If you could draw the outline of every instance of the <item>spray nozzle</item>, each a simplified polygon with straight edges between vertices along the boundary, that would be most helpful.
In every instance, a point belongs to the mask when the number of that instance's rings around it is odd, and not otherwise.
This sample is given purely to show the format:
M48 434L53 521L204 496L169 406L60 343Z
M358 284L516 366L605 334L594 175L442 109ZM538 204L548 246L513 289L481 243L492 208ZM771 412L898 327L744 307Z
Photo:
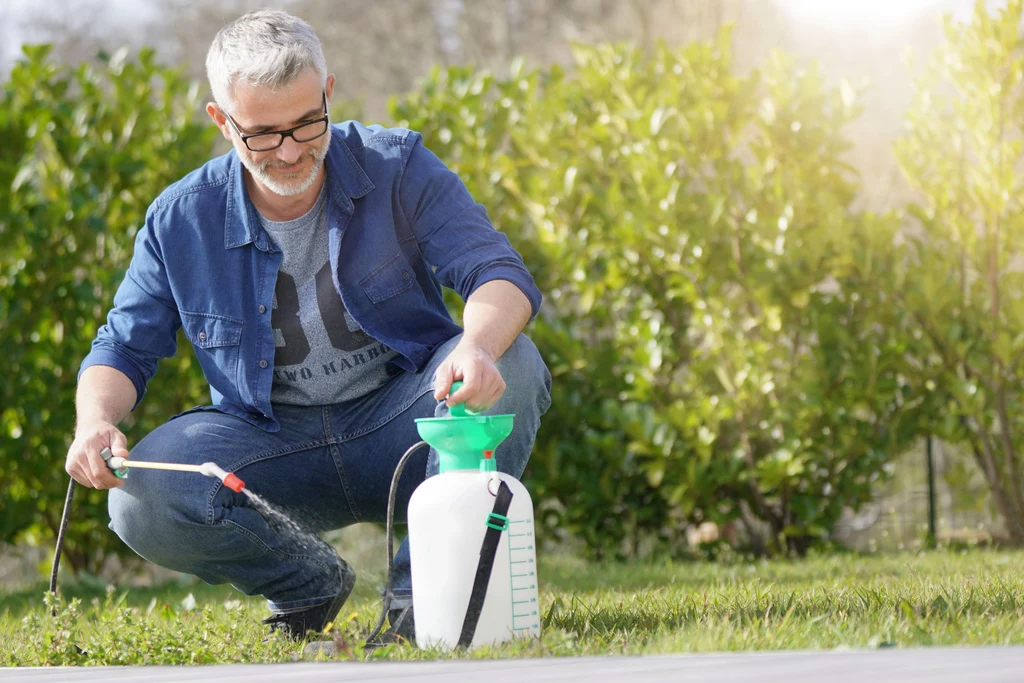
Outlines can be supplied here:
M244 482L234 474L226 472L214 463L208 462L200 465L200 473L210 477L216 477L222 480L226 487L236 492L240 492L245 486Z

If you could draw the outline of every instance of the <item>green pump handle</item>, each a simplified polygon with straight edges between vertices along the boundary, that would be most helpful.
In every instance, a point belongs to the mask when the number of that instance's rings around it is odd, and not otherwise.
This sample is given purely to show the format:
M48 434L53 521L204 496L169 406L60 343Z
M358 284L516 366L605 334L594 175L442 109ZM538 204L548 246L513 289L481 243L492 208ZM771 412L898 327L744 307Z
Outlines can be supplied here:
M465 417L478 414L476 412L471 410L466 407L466 403L464 400L463 402L452 406L449 408L449 412L452 417ZM457 392L463 385L463 381L459 380L453 382L449 391L449 396Z
M469 417L478 415L477 411L473 411L466 407L466 401L449 407L449 413L451 417ZM496 471L496 463L493 457L493 451L485 451L483 457L480 461L480 471ZM453 382L449 391L449 396L457 392L463 385L462 380Z

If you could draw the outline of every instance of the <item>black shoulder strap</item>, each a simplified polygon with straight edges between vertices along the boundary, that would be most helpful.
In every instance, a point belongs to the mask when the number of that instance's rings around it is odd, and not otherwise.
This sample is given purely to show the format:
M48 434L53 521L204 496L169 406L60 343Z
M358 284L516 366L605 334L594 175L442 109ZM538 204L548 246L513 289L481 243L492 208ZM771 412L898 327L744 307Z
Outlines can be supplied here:
M501 533L509 527L507 515L513 495L506 483L502 481L499 487L494 506L486 521L488 527L481 547L478 567L457 648L467 649L473 640L480 615L482 611Z

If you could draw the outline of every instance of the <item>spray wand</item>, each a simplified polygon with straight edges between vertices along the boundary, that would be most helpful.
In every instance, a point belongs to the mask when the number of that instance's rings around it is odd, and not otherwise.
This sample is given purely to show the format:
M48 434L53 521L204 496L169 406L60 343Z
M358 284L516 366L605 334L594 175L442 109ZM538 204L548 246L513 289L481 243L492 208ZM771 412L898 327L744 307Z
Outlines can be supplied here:
M109 468L113 470L117 476L122 477L126 474L126 468L135 468L152 469L187 472L196 472L209 477L219 478L226 487L236 492L241 492L245 485L243 481L234 474L226 472L213 462L207 462L200 465L194 465L139 461L113 456L109 448L104 448L100 453Z
M245 486L244 482L234 474L225 471L213 462L207 462L200 465L193 465L139 461L113 456L110 448L104 448L99 453L109 468L120 478L126 476L128 468L142 468L200 473L205 476L219 478L226 487L236 492L241 492ZM76 481L72 479L69 484L60 526L58 532L50 579L50 593L57 594L57 577L64 538L69 518ZM51 612L56 616L56 606Z

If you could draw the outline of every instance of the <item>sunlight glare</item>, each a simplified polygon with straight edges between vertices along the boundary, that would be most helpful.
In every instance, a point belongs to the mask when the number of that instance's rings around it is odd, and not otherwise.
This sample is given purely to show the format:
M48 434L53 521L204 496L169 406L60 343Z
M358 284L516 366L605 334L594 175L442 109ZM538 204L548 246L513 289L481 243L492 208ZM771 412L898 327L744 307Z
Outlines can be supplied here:
M890 27L903 24L916 18L941 4L941 0L776 0L777 5L801 23L809 23L839 27L854 25L863 26Z

